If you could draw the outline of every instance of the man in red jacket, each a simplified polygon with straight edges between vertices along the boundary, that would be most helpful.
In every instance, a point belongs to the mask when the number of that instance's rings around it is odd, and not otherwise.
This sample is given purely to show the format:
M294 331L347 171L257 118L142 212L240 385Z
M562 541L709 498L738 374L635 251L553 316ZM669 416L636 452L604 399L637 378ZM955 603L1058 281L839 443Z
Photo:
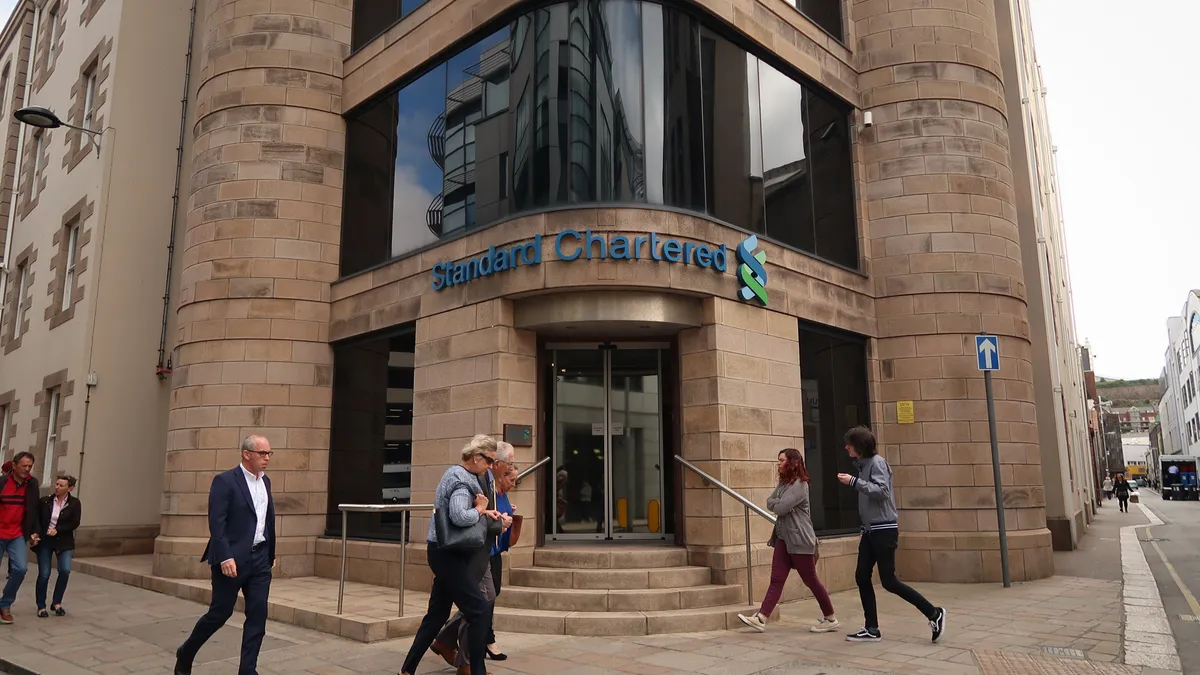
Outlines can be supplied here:
M9 560L9 577L0 596L0 624L12 624L13 620L10 609L27 572L28 564L28 544L37 544L39 540L38 483L31 474L35 459L30 452L20 452L13 459L13 468L10 474L0 476L0 559L7 553Z

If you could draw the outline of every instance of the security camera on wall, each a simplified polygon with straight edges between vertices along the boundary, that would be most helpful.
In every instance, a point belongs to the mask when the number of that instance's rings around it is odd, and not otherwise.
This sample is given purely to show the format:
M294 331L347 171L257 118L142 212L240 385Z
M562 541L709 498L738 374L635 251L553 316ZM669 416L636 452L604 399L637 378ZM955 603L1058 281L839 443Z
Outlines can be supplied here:
M863 128L869 128L873 126L873 117L871 111L863 111Z

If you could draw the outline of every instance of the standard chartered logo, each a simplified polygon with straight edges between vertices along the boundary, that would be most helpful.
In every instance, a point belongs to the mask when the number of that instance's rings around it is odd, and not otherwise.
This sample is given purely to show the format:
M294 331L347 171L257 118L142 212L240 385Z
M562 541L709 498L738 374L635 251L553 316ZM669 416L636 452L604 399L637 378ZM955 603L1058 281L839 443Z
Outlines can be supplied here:
M737 246L736 253L739 264L737 272L742 284L739 294L742 299L747 301L756 297L765 307L768 302L765 286L767 281L767 275L765 267L766 251L755 251L758 245L758 241L756 235L751 235Z

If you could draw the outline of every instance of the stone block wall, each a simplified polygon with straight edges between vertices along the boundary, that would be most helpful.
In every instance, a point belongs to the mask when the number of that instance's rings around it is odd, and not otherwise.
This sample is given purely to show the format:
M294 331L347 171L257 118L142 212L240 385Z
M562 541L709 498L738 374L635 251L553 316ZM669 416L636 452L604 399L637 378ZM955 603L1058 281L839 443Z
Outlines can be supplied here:
M270 467L277 513L279 571L284 576L312 575L316 536L325 531L332 358L328 343L329 285L338 275L344 135L340 96L342 63L349 51L351 10L344 0L275 3L213 0L203 3L196 30L202 56L191 133L194 155L182 255L176 363L171 400L161 534L156 541L155 574L163 576L209 576L199 557L207 539L206 496L214 474L237 465L239 440L250 432L266 435L276 453Z
M515 448L518 465L528 467L536 460L540 433L536 423L537 397L536 334L513 327L513 302L499 298L418 319L416 329L412 469L412 503L432 503L434 490L447 467L460 461L462 448L474 434L483 433L501 439L504 424L533 425L535 446ZM517 510L524 518L521 546L532 546L539 530L536 515L536 485L545 478L545 468L509 496ZM410 541L423 551L430 515L414 512Z
M751 305L715 297L704 300L704 326L683 331L680 337L681 370L682 456L756 504L763 505L776 482L777 453L785 447L803 448L802 395L800 387L798 329L796 318ZM684 538L694 563L712 567L714 583L745 583L745 507L686 468L683 473ZM771 551L764 546L771 533L771 523L752 513L750 533L755 567L769 575Z
M895 467L898 505L901 510L902 550L898 558L901 575L912 580L978 581L998 579L998 536L983 378L976 365L973 336L981 331L1000 336L1003 368L995 375L996 414L1013 579L1041 578L1053 574L1034 401L1029 321L1009 154L1008 126L993 4L976 0L957 0L935 9L918 3L866 0L852 5L864 109L873 111L875 125L861 133L861 157L865 166L870 270L877 297L876 385L871 399L882 404L884 417L876 426L887 458ZM915 401L915 424L897 424L896 401Z

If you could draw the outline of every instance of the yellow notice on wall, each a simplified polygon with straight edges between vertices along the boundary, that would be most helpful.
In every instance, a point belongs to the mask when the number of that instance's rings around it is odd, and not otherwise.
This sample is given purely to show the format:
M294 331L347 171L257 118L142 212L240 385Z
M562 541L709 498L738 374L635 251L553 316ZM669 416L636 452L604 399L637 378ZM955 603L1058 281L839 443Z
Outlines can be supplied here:
M911 424L915 423L914 401L897 401L897 420L899 424Z

